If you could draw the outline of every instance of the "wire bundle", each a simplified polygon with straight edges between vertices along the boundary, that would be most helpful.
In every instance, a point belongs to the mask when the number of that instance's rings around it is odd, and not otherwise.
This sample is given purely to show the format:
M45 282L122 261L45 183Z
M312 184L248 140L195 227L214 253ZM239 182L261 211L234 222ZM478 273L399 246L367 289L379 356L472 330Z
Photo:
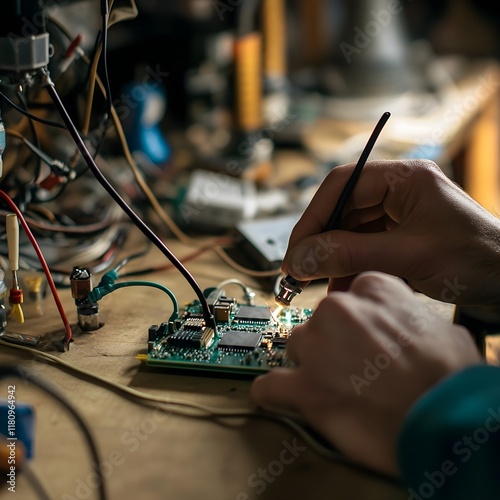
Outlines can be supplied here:
M197 241L184 234L162 207L138 168L130 152L117 113L112 104L111 88L107 65L107 49L109 13L114 1L100 0L102 22L91 60L76 45L74 49L88 66L88 91L82 128L78 129L58 93L46 67L41 70L39 76L62 122L39 117L29 111L29 103L22 94L18 95L21 105L15 104L5 93L0 92L1 99L28 119L32 137L31 141L18 132L10 129L9 135L24 146L35 157L35 171L23 170L29 180L23 184L18 176L10 173L4 181L8 192L0 191L0 195L11 211L15 212L23 227L44 271L65 329L64 345L68 346L72 339L71 328L58 295L53 277L33 233L47 241L56 241L59 249L65 245L74 253L74 242L78 240L81 252L79 256L82 260L95 261L94 272L103 272L111 267L126 237L128 226L123 224L123 212L145 236L150 243L146 250L134 253L122 259L107 276L112 278L99 284L88 298L96 302L107 294L119 289L134 286L146 286L158 288L168 295L172 303L171 320L178 316L178 303L174 294L162 285L145 281L115 283L119 271L132 260L141 258L151 245L155 245L170 262L164 266L123 274L121 278L159 269L177 269L193 289L201 304L207 325L216 326L202 290L182 262L148 226L104 174L96 159L112 120L123 149L124 155L137 183L162 222L180 241L195 249L182 260L194 259L211 249L230 266L240 272L254 276L276 276L280 270L262 272L254 271L241 266L231 259L222 246L227 243L227 239L215 239L209 243ZM89 373L67 363L58 357L22 346L13 346L0 339L0 345L14 347L31 353L36 357L64 367L72 373L83 376L141 404L146 403L178 415L202 418L235 418L247 417L270 418L289 426L321 454L337 460L344 460L339 454L325 447L287 416L258 412L251 408L228 409L213 408L193 402L146 394ZM60 200L74 180L82 181L92 174L116 205L106 204L103 218L85 224L76 222L67 216L55 213L46 206L49 201ZM75 153L67 163L56 162L42 150L34 122L69 132L85 164L78 169L79 161ZM90 133L94 93L96 84L105 98L105 111L98 121L98 140L91 149L86 140ZM219 283L218 287L234 284L242 287L249 304L254 296L245 285L235 279ZM42 192L49 179L58 189L50 199ZM22 259L27 267L35 267L32 257L25 251ZM54 19L52 23L64 32L71 44L76 40ZM102 55L103 80L96 74ZM90 238L94 240L90 247L80 243ZM101 498L105 497L104 484L102 480ZM256 4L252 0L242 11ZM100 461L93 454L96 465ZM43 171L50 170L47 178ZM59 283L68 284L63 278ZM62 265L70 263L62 259ZM61 274L69 274L61 269Z

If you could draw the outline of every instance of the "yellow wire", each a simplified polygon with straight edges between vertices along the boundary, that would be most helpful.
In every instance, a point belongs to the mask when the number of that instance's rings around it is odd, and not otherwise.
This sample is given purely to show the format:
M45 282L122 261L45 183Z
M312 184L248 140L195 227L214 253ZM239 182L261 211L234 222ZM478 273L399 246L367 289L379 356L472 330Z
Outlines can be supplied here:
M121 143L125 158L132 171L137 183L144 193L157 215L168 228L182 243L192 246L206 246L206 242L200 242L192 238L185 234L165 211L148 185L138 167L131 153L118 115L114 106L112 106L111 111L114 124ZM275 276L281 272L280 269L268 271L258 271L247 268L236 263L224 250L220 245L214 245L212 249L224 262L237 271L250 276L259 277L270 277ZM104 85L98 75L96 75L96 81L105 98L106 96Z
M166 405L179 406L195 410L200 414L212 417L238 417L247 416L255 414L255 410L241 408L237 409L212 408L198 403L174 398L152 395L109 380L79 368L51 354L25 346L10 343L0 340L0 345L17 349L29 352L35 357L47 360L62 366L68 370L77 374L82 375L93 380L93 382L103 384L121 393L136 399ZM186 416L196 416L196 414L187 412ZM182 410L179 414L183 414Z
M6 128L5 131L8 136L14 137L22 142L23 146L27 147L27 152L32 153L32 151L29 147L26 142L27 139L19 132L15 130L10 128Z
M92 111L94 94L95 90L95 85L97 76L97 72L98 66L102 52L102 45L98 45L95 56L91 64L89 78L89 86L87 95L86 106L85 110L83 123L82 128L82 135L85 136L88 134L89 130Z
M33 212L37 212L44 215L47 219L48 220L52 222L57 222L57 219L54 213L44 206L43 205L29 204L27 208Z
M82 129L82 133L84 136L88 134L89 130L92 110L96 79L98 66L102 52L102 43L97 48L90 70L89 83L84 120ZM113 7L114 0L110 0L108 5L110 14Z
M25 139L25 138L22 134L15 130L8 128L5 129L6 134L11 136L15 137L20 140L24 143Z
M86 56L85 57L86 63L90 66L89 79L89 83L85 108L84 114L84 118L81 132L83 136L87 135L89 131L92 112L96 80L98 67L102 53L102 43L96 48L96 52L92 61ZM80 154L77 150L71 161L71 166L73 169ZM109 12L111 12L113 6L114 0L110 0L109 5ZM68 36L69 33L65 32ZM68 38L72 38L69 35Z
M200 242L190 237L182 231L170 216L165 211L148 185L138 167L131 153L118 115L114 106L112 104L111 108L112 118L121 143L125 158L132 171L137 183L147 198L156 214L178 240L186 245L199 247L206 246L207 242ZM92 62L84 53L82 56L83 60L91 66L89 81L89 91L86 103L84 122L82 132L84 136L88 133L92 108L95 85L97 83L105 99L107 98L106 91L101 79L97 73L97 69L99 60L102 50L100 45L96 53L96 56ZM273 277L280 274L281 270L277 269L266 271L259 271L251 269L241 265L234 261L220 245L215 244L211 249L215 253L229 266L235 270L243 274L259 278L266 277ZM77 151L72 161L72 167L76 162L79 152ZM60 28L66 31L61 25ZM69 33L66 33L70 39Z

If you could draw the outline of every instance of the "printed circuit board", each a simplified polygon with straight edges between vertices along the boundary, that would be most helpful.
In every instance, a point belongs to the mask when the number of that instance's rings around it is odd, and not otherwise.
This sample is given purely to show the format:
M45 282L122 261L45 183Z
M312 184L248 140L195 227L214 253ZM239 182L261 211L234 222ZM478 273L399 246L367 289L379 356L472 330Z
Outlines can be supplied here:
M310 318L313 310L298 308L285 308L273 314L269 307L241 304L234 298L225 297L224 290L217 290L208 296L209 306L213 312L217 325L215 330L206 326L203 317L201 305L197 300L187 305L180 317L174 321L151 326L149 330L148 354L140 357L147 365L190 370L204 370L254 375L265 372L275 367L282 367L288 365L285 350L287 341L294 327Z

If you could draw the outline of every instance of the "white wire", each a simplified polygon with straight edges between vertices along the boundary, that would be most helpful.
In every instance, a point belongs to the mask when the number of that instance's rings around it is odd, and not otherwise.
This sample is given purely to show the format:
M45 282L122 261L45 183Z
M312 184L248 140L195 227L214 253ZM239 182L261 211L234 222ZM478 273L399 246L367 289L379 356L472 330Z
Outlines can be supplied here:
M105 386L133 399L157 404L162 409L179 416L206 418L224 418L253 417L264 418L279 422L287 426L297 434L315 451L322 456L330 460L349 462L341 454L324 446L295 421L288 417L274 412L261 412L257 409L243 408L216 408L200 404L196 402L167 397L157 396L139 391L109 380L79 368L53 355L24 346L10 343L0 340L0 345L29 352L35 357L47 360L64 367L71 373L81 375L95 383Z
M51 354L24 346L10 343L0 340L0 345L17 349L32 353L36 357L48 360L62 366L71 371L92 379L96 382L107 386L121 393L133 398L169 406L178 406L188 408L196 412L186 412L175 410L175 412L181 415L192 416L229 417L235 417L253 415L256 411L249 409L232 409L214 408L191 401L187 401L174 398L158 396L142 392L118 383L113 382L100 376L79 368Z
M243 289L248 305L253 305L253 300L256 294L253 290L244 283L238 279L234 278L228 279L223 281L216 285L216 289L219 290L228 285L238 285Z

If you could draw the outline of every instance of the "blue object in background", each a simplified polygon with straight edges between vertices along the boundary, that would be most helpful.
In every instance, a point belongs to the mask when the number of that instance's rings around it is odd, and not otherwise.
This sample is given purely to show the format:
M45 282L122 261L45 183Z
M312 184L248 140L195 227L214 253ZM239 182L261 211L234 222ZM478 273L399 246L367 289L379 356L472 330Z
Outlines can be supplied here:
M164 136L160 127L161 122L165 114L167 100L165 90L158 82L150 83L131 82L123 87L120 102L114 105L122 121L129 146L132 152L139 152L145 155L153 164L160 165L168 161L171 155L171 149Z
M17 441L21 441L25 447L27 460L33 457L34 450L35 428L35 412L32 405L21 403L16 401L15 406L15 427L14 436L8 434L8 400L0 400L0 435L4 435L6 438L13 437L17 438Z

